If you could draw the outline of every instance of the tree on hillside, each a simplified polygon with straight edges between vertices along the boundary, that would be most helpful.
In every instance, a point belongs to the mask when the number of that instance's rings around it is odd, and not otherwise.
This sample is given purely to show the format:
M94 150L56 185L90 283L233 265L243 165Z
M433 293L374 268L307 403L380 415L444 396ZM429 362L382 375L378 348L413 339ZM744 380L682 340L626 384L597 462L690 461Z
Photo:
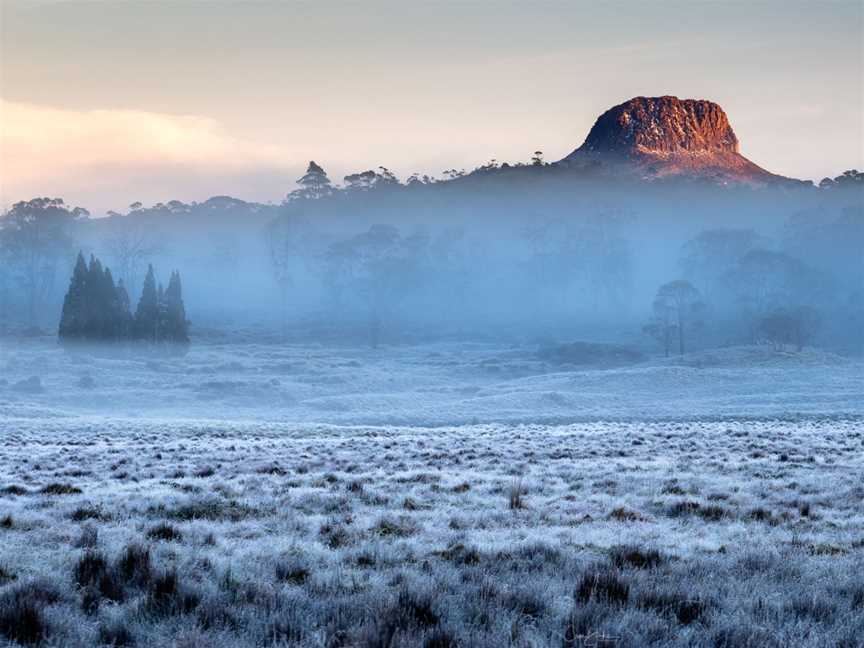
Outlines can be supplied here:
M395 187L400 185L398 178L390 170L383 166L379 166L377 171L373 170L368 170L361 172L347 175L344 177L345 187L346 191L366 191L391 187Z
M82 208L68 208L62 199L37 198L29 201L15 203L0 221L0 250L12 275L26 295L29 324L34 327L38 325L38 317L44 301L53 291L58 265L71 256L72 242L70 231L72 223L90 215Z
M669 352L670 342L673 335L677 338L679 355L684 355L686 347L686 340L692 332L699 329L702 325L701 314L704 307L700 300L700 292L687 281L679 279L665 284L659 287L652 306L653 314L652 318L646 326L644 330L657 339L662 340L667 356Z
M840 176L838 176L832 179L827 177L820 181L819 186L822 189L856 189L860 191L864 186L864 174L855 169L844 171Z
M306 199L315 200L332 194L334 190L328 177L324 169L314 161L310 161L307 168L306 172L297 182L300 188L290 193L287 200L291 201L301 199Z

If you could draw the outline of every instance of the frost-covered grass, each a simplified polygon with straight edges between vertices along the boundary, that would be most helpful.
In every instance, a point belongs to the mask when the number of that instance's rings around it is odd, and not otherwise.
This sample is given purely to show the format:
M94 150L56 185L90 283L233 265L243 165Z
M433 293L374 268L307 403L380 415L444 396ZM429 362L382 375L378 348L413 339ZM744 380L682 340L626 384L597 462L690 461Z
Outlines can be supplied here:
M585 420L732 417L864 414L864 364L808 348L802 353L778 353L766 347L739 347L691 354L681 358L653 358L632 366L598 369L551 362L537 344L445 343L377 348L224 342L196 343L186 357L113 356L63 352L52 339L14 342L0 339L0 418L93 415L200 420L250 419L316 423L436 426L492 422L563 423Z
M49 645L316 646L858 646L864 633L864 426L857 420L765 421L534 425L486 425L438 428L284 426L253 423L194 424L122 420L21 422L6 436L0 474L0 633Z
M109 358L67 354L39 343L4 349L0 361L0 641L78 648L96 646L542 647L633 646L861 646L864 635L864 435L860 365L815 352L793 358L751 349L603 371L545 365L529 349L460 345L368 350L255 345L203 345L183 359ZM240 385L216 389L210 382Z

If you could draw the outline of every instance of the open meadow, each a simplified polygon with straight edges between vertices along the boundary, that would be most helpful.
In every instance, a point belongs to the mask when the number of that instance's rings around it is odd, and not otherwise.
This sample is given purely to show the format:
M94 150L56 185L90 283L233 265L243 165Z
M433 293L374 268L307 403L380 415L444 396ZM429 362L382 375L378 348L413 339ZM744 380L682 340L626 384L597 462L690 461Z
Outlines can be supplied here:
M615 367L581 368L551 360L533 346L439 345L374 349L203 343L182 358L71 355L39 340L0 347L0 427L0 639L6 643L66 647L115 646L525 647L638 646L784 647L864 645L864 435L861 364L815 351L787 354L747 347Z

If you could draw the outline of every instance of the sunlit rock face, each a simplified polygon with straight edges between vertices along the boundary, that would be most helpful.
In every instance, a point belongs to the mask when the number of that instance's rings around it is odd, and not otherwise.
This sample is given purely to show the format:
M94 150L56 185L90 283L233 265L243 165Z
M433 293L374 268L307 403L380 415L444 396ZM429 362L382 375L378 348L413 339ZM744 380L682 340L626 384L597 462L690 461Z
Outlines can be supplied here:
M636 97L605 112L597 120L582 145L561 161L564 166L578 166L598 162L623 166L644 176L690 176L713 179L722 182L734 182L759 185L786 180L761 168L739 153L739 142L724 111L718 104L705 100L681 99L671 96L658 97Z

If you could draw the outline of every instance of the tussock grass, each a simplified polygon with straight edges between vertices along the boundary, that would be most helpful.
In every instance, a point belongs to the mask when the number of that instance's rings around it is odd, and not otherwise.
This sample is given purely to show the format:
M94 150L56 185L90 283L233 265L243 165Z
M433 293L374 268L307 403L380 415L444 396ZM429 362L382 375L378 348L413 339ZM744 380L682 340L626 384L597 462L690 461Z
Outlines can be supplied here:
M854 424L835 421L796 427L754 422L722 424L652 423L436 429L434 433L415 430L262 431L134 428L101 433L98 443L64 433L53 439L41 428L28 443L9 446L0 463L24 494L0 493L0 642L57 647L178 645L187 648L251 648L259 646L430 648L511 646L518 648L781 646L856 646L864 632L864 592L856 571L864 544L864 519L855 505L862 492L854 467L862 467ZM74 476L87 498L40 493L39 486ZM786 463L749 458L756 449L768 458L792 443L803 449ZM797 454L831 457L817 471ZM74 446L75 466L64 466L69 445ZM120 485L113 476L120 468L131 475ZM195 477L201 466L215 469L210 477ZM805 447L818 439L819 452Z

